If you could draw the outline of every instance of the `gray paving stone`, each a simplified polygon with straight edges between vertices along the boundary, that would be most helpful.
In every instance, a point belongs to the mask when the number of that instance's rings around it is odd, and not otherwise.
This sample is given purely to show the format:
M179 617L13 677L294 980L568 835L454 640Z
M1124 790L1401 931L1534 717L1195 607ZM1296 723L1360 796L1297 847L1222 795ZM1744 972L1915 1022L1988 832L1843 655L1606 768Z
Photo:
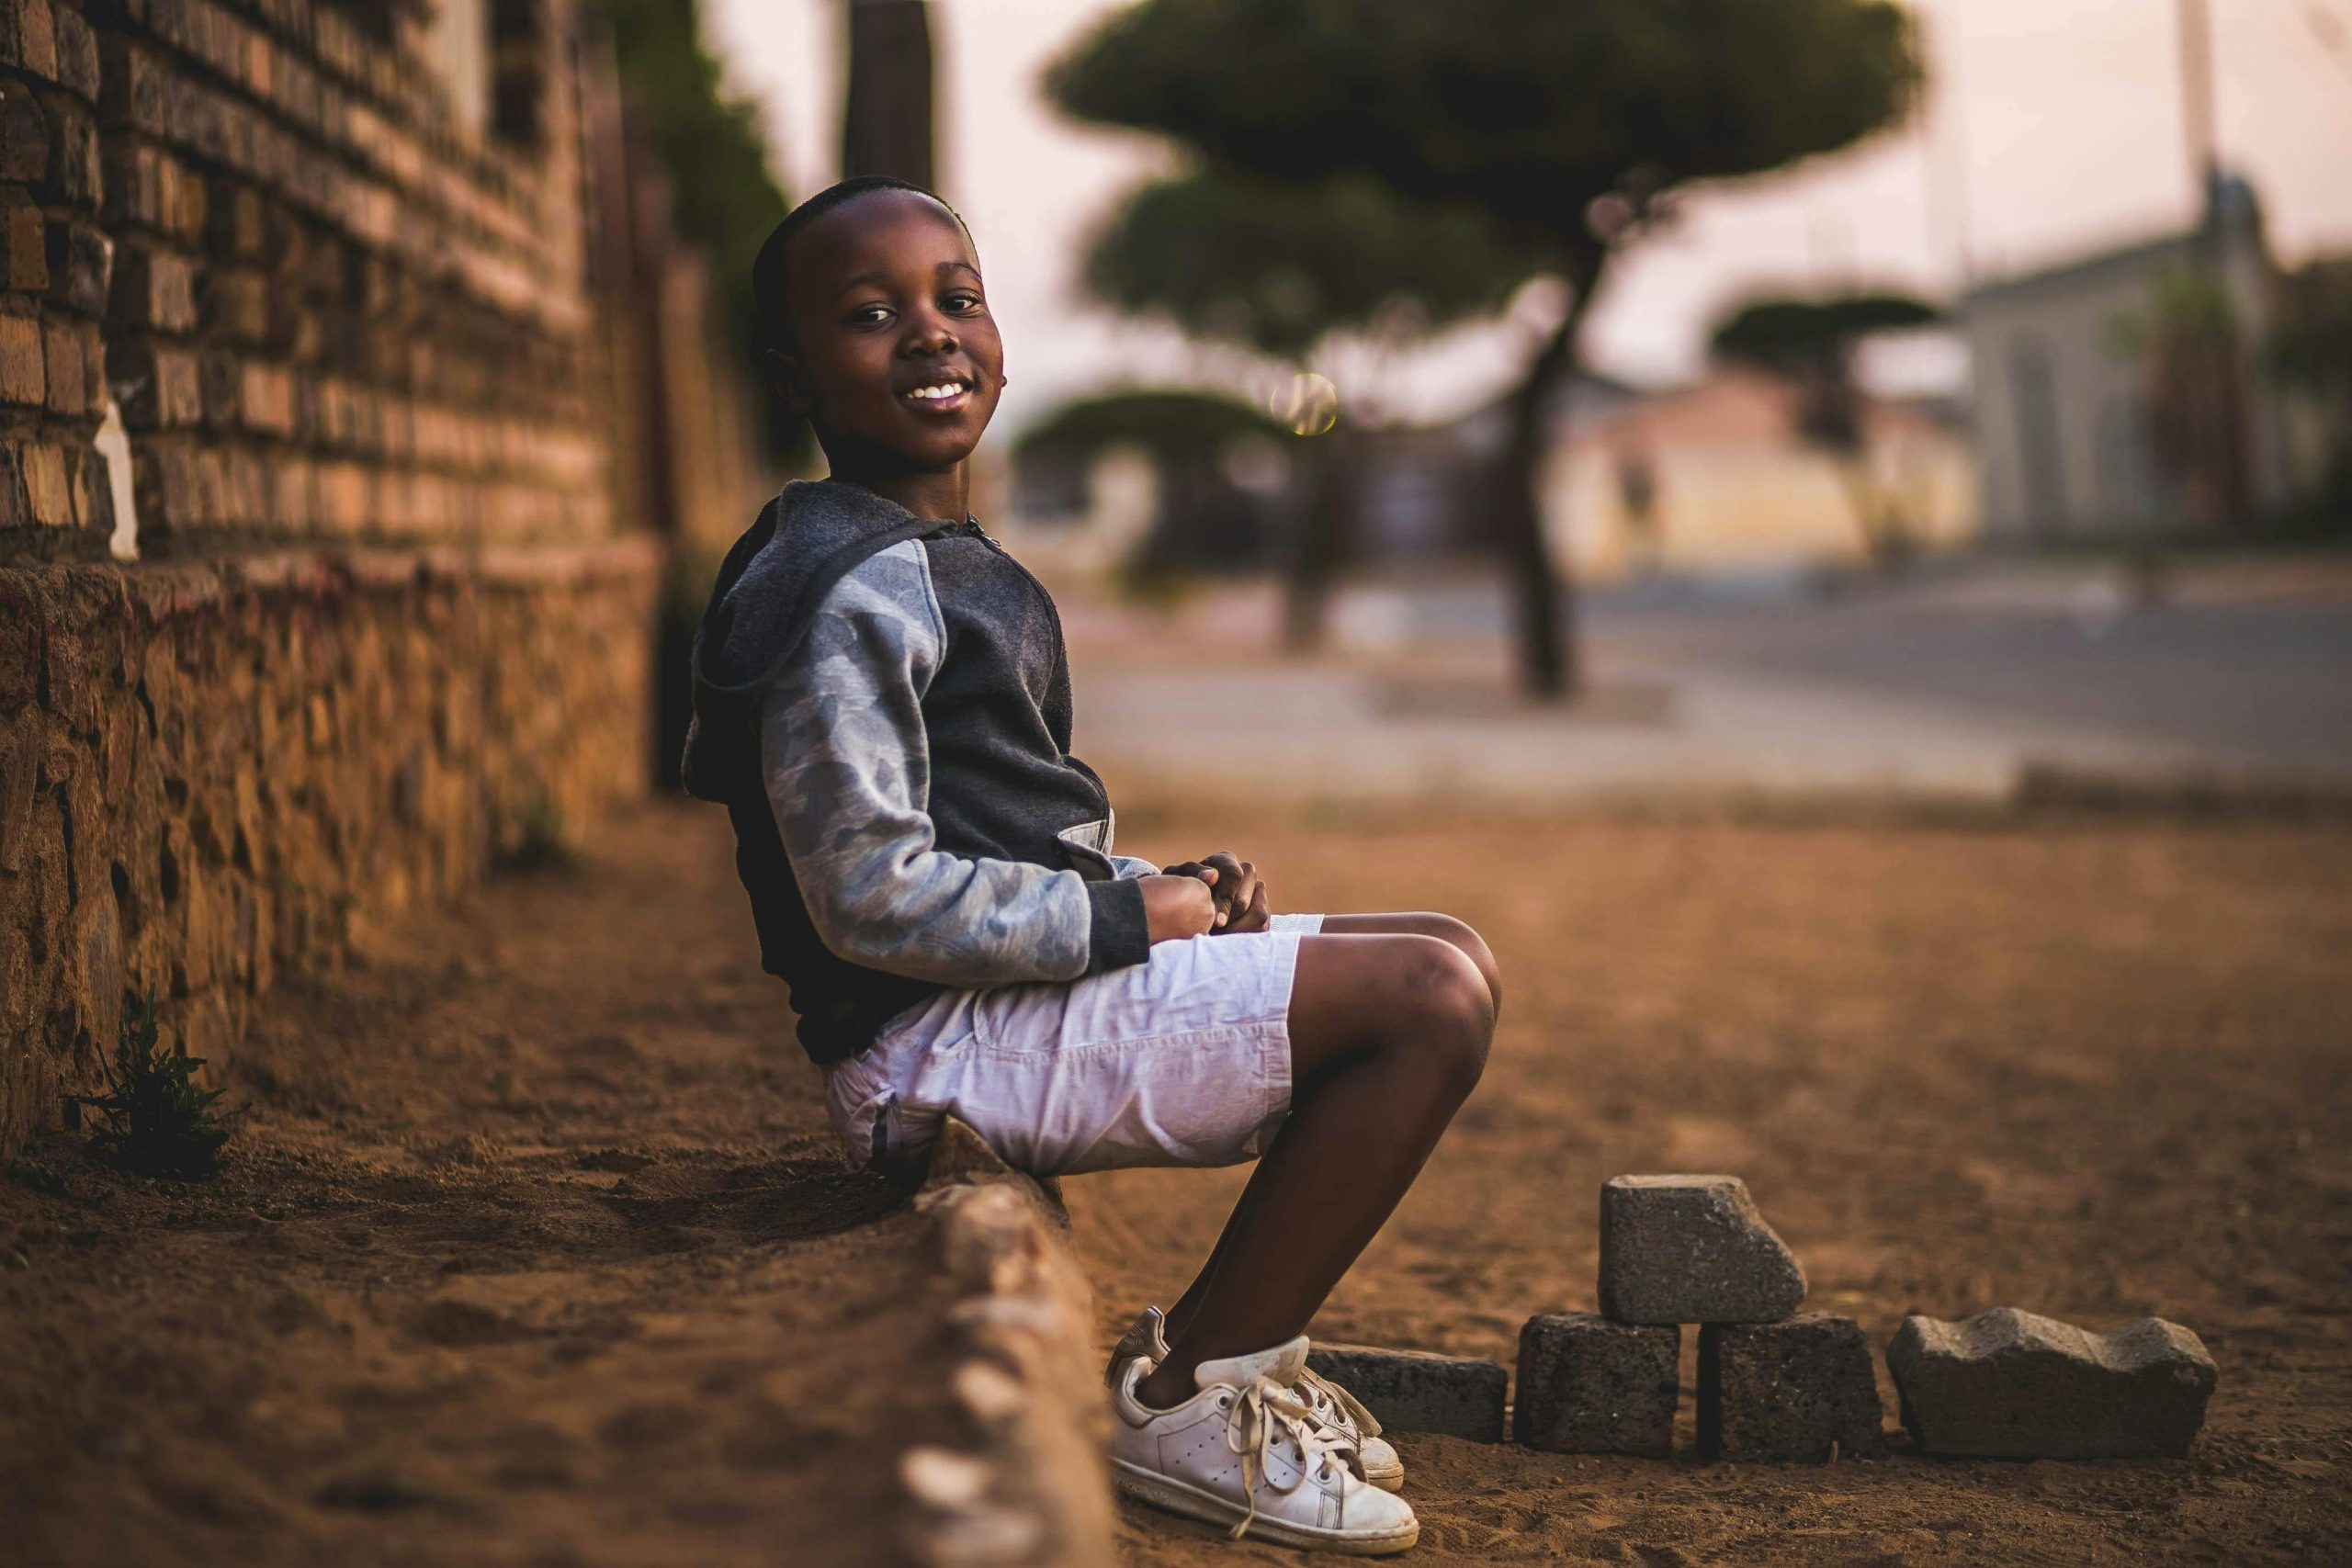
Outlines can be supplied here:
M1600 1305L1604 1315L1629 1325L1780 1322L1793 1314L1804 1301L1807 1282L1798 1260L1761 1216L1740 1178L1718 1175L1620 1176L1603 1184L1600 1196Z
M1887 1361L1901 1397L1904 1421L1923 1451L1934 1454L2033 1458L2178 1457L2188 1452L2218 1377L2215 1364L2193 1331L2153 1316L2101 1335L2012 1308L1997 1308L1955 1323L1917 1315L1905 1318L1888 1345Z
M1357 1346L1317 1344L1309 1351L1309 1368L1345 1387L1369 1408L1386 1431L1451 1435L1489 1444L1504 1441L1508 1369L1493 1361Z
M1658 1458L1670 1458L1677 1398L1680 1329L1676 1325L1633 1325L1583 1312L1533 1316L1524 1325L1520 1339L1513 1429L1519 1444L1548 1451L1623 1453Z
M1776 1325L1705 1325L1699 1333L1698 1448L1702 1458L1741 1461L1818 1462L1836 1458L1879 1458L1887 1452L1871 1348L1858 1325L1849 1318L1810 1313Z

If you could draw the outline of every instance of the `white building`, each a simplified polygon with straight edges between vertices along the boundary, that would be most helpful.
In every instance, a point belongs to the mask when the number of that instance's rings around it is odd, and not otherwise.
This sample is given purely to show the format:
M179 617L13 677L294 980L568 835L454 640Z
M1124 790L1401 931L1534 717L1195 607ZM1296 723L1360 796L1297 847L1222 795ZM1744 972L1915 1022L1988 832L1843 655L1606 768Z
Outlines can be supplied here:
M2164 393L2153 345L2164 327L2165 298L2201 271L2217 280L2236 330L2235 367L2197 390L2215 442L2229 442L2243 506L2259 513L2284 505L2294 491L2279 400L2260 363L2278 310L2278 277L2255 194L2241 179L2217 182L2210 236L2194 232L2171 236L1994 284L1968 297L1963 321L1973 361L1976 440L1983 473L1984 534L1988 540L2024 543L2181 533L2234 508L2201 503L2157 409Z

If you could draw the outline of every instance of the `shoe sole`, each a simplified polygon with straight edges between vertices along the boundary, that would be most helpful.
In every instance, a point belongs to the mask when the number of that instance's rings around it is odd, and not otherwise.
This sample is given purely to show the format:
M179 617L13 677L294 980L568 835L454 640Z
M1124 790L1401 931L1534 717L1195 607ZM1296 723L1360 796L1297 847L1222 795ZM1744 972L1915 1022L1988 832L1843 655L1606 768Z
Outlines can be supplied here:
M1404 1477L1403 1467L1399 1465L1392 1469L1374 1472L1368 1470L1363 1472L1363 1478L1368 1484L1388 1493L1401 1493Z
M1418 1519L1383 1534L1352 1533L1293 1523L1261 1514L1250 1519L1244 1535L1283 1545L1356 1555L1377 1556L1405 1551L1418 1542ZM1207 1522L1230 1526L1243 1521L1249 1511L1242 1506L1196 1487L1114 1458L1114 1482L1122 1492L1169 1511Z

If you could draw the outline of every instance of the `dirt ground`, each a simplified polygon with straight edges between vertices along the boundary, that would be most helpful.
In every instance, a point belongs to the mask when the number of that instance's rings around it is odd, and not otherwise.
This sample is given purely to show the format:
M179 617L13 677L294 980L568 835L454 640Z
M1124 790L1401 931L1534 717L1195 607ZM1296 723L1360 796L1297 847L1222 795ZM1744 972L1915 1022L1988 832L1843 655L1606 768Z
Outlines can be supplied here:
M1260 862L1282 908L1440 908L1486 934L1506 976L1503 1017L1487 1076L1405 1206L1317 1319L1317 1336L1511 1360L1528 1314L1594 1306L1597 1186L1619 1172L1736 1172L1809 1269L1812 1308L1854 1315L1879 1344L1910 1310L1953 1316L2009 1303L2102 1328L2153 1312L2193 1326L2222 1369L2204 1435L2187 1461L2098 1463L1890 1461L1815 1468L1561 1457L1432 1437L1401 1439L1426 1562L2352 1562L2352 1157L2343 1133L2352 1078L2352 833L2120 823L1920 826L1633 822L1550 817L1424 827L1407 816L1253 825L1236 813L1174 820L1124 810L1135 853L1236 849ZM1177 1295L1246 1173L1116 1172L1065 1184L1108 1346L1138 1304ZM1122 1561L1134 1565L1296 1560L1130 1505L1123 1517ZM1685 1332L1681 1450L1690 1452L1695 1335Z
M758 972L723 813L681 804L616 822L579 866L508 878L451 909L404 922L360 968L273 994L226 1081L252 1109L224 1173L202 1185L133 1180L51 1147L0 1179L0 1557L13 1563L861 1563L893 1560L894 1456L944 1404L924 1371L933 1261L922 1224L872 1180L844 1175L777 983Z
M1815 1307L1852 1314L1881 1339L1904 1313L2019 1304L2100 1327L2154 1311L2195 1327L2222 1370L2206 1432L2190 1460L2151 1463L1885 1462L1789 1469L1555 1457L1425 1438L1402 1442L1425 1535L1413 1562L1861 1562L2352 1560L2352 1159L2342 1134L2352 1041L2352 831L2142 823L1924 825L1629 821L1551 814L1451 822L1296 812L1272 821L1126 807L1121 848L1170 859L1230 844L1262 863L1281 908L1443 908L1488 935L1510 987L1491 1073L1403 1212L1316 1324L1319 1335L1508 1359L1525 1314L1592 1303L1596 1185L1622 1170L1736 1171L1807 1263ZM775 982L758 974L718 814L674 805L616 823L575 869L518 876L390 933L364 967L275 995L229 1081L252 1109L227 1172L198 1187L125 1179L54 1145L0 1178L0 1506L10 1562L871 1563L889 1558L886 1454L938 1416L915 1324L932 1284L914 1219L871 1184L841 1176ZM1242 1173L1126 1173L1066 1184L1108 1341L1136 1303L1175 1294ZM1131 1564L1299 1560L1138 1508L1121 1526Z

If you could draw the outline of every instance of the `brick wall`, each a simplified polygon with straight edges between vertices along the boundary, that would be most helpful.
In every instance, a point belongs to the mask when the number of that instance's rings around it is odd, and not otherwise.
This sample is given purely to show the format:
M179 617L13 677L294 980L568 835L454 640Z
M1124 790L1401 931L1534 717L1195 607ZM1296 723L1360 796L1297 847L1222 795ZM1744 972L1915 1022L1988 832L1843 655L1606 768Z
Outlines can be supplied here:
M465 885L529 836L573 833L645 783L655 548L614 528L610 374L585 236L597 197L583 186L569 0L0 0L0 1149L58 1116L62 1089L87 1084L126 996L152 990L182 1043L201 1055L232 1047L248 1000L280 968L332 956L369 919ZM480 125L454 108L431 4L452 4L489 32ZM135 517L135 563L110 559L109 545L126 511ZM121 430L100 434L110 395Z

